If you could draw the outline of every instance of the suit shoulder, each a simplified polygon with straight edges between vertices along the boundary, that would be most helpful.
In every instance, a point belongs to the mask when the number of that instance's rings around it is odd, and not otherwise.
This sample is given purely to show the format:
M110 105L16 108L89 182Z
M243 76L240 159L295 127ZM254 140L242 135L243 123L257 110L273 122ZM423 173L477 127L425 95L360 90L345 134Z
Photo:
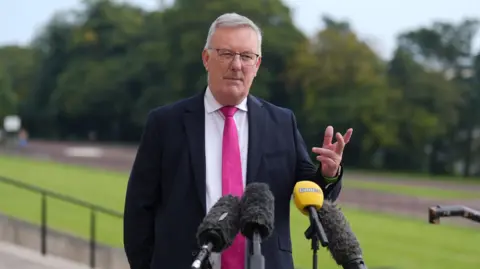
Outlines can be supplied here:
M254 97L257 101L261 103L264 107L266 109L271 113L281 117L286 117L291 118L294 114L292 110L287 108L275 105L263 99L256 97Z
M156 107L150 110L149 112L149 116L151 116L155 118L160 118L178 115L180 115L184 112L185 108L191 104L193 101L194 103L194 98L198 98L198 96L193 96L188 98L187 98L176 101L175 102Z

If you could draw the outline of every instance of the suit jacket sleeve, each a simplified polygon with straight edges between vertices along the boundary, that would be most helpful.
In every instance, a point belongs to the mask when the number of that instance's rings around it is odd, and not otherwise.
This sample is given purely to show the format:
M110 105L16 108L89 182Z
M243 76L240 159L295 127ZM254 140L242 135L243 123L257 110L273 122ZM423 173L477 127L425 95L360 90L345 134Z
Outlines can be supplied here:
M295 140L297 160L296 167L295 175L297 181L305 180L312 181L318 184L323 190L325 199L332 201L336 201L341 191L342 186L343 166L340 170L340 173L336 182L334 183L328 184L326 179L322 176L320 167L318 168L314 165L311 159L305 143L298 129L295 116L292 111L292 119L293 129L295 133Z
M130 269L149 269L153 253L154 239L154 219L155 210L161 198L160 182L161 146L161 139L159 123L154 112L150 112L142 135L128 183L127 187L124 212L124 246L127 258L130 264Z

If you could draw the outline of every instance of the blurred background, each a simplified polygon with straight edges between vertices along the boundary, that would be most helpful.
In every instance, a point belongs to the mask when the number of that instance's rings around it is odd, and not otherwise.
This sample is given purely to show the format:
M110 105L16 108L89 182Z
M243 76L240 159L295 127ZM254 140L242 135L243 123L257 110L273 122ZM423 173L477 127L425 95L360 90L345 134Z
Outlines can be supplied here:
M439 226L427 223L428 208L437 205L463 205L480 211L480 2L472 0L436 0L391 2L376 0L355 1L273 0L141 0L119 1L95 0L40 0L0 1L0 269L30 268L41 269L94 267L108 269L128 269L122 247L122 214L126 183L147 113L150 109L199 93L206 85L206 75L200 58L210 24L222 13L235 12L248 16L260 26L264 33L262 66L250 92L277 105L292 108L308 146L321 144L327 124L342 132L351 126L355 132L343 155L346 170L344 187L339 202L361 242L368 268L401 269L467 269L480 268L480 224L461 218L447 218ZM297 268L311 268L310 243L302 236L309 222L292 208L293 253ZM320 253L320 268L338 268L323 249Z

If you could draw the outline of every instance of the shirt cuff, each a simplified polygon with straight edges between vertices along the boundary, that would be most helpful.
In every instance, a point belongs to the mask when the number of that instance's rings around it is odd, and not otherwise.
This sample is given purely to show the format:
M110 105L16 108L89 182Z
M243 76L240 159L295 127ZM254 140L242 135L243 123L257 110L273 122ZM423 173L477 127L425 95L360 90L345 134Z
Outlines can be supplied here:
M336 176L334 177L325 177L324 175L324 179L325 179L327 183L332 184L330 183L334 183L338 180L340 173L341 175L341 167L340 165Z

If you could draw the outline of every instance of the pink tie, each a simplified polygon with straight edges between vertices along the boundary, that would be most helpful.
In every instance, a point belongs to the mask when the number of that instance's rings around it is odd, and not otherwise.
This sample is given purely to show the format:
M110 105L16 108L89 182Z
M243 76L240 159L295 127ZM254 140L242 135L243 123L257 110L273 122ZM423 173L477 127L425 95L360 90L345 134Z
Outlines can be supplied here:
M219 110L225 115L225 122L223 135L222 156L222 195L231 194L237 196L242 196L243 190L242 170L239 145L238 133L233 116L238 109L235 107L223 107ZM245 257L245 238L239 233L236 237L233 243L229 248L222 252L221 261L221 269L244 269Z

